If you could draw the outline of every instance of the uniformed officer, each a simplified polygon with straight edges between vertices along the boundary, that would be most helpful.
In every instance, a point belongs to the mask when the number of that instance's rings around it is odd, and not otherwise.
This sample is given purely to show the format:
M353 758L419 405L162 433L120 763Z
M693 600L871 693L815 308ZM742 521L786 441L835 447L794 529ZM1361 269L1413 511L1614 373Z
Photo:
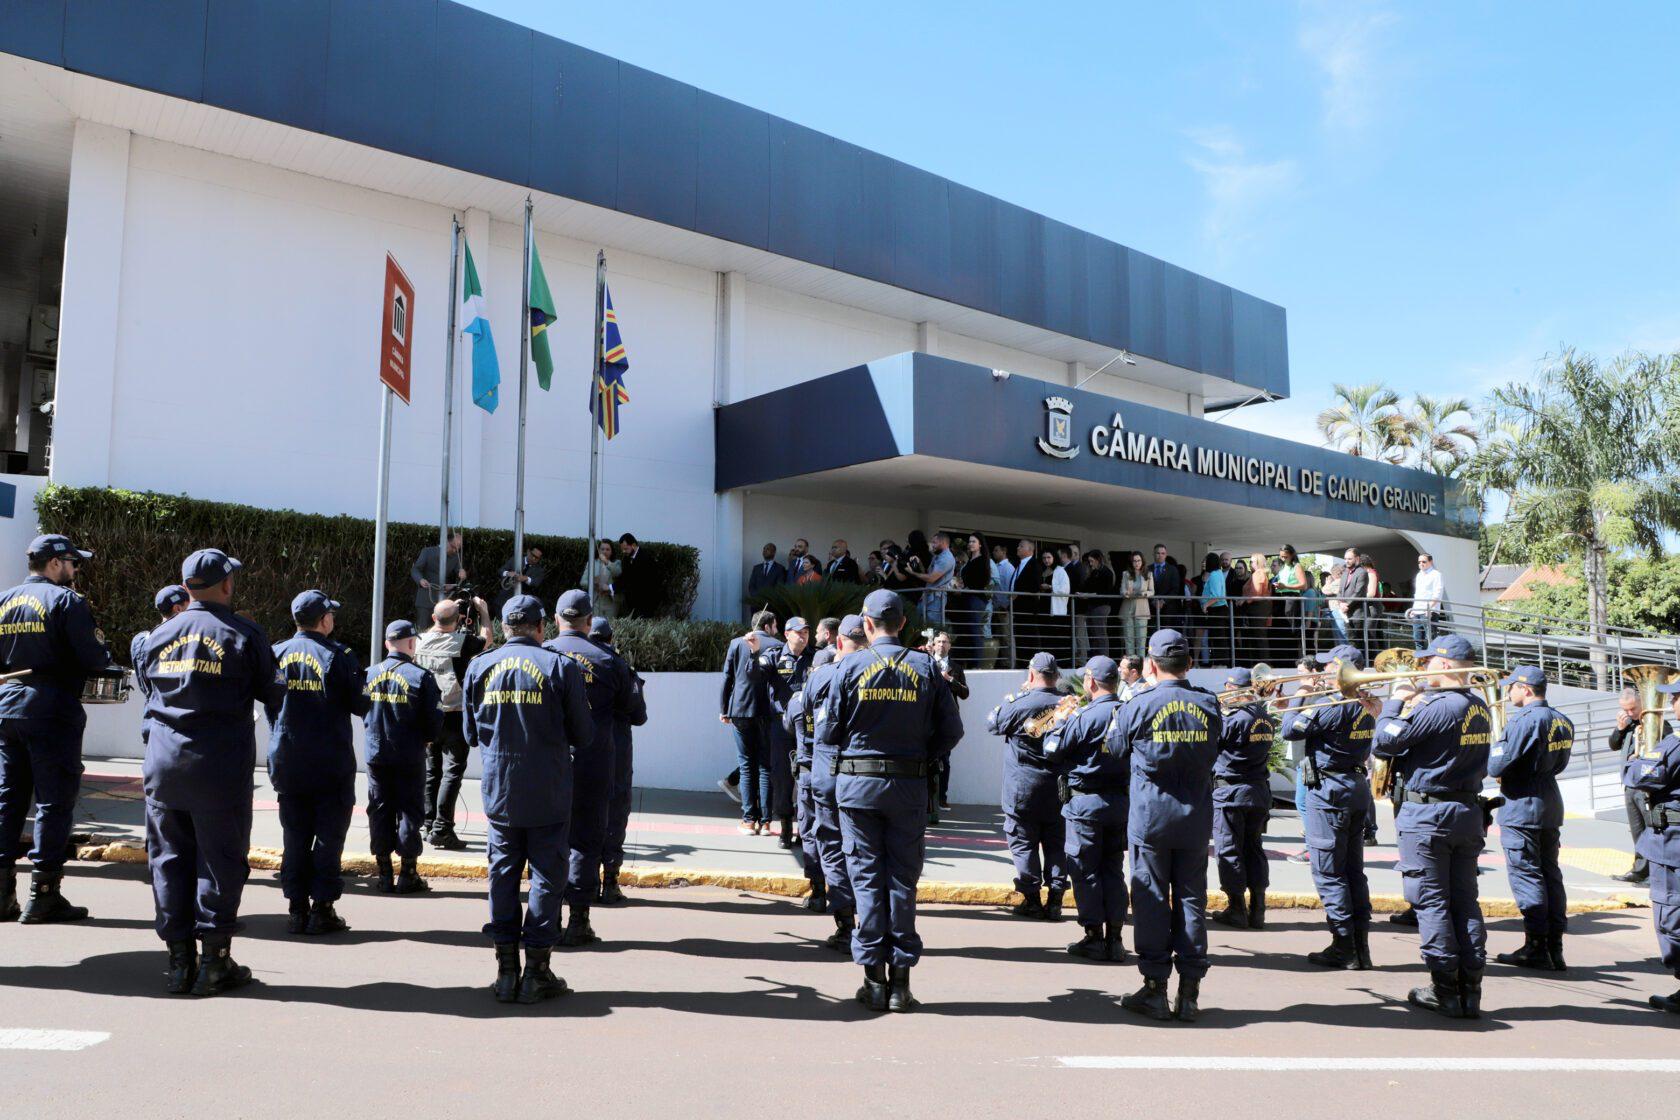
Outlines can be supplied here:
M1417 909L1422 956L1431 973L1431 986L1412 989L1407 999L1412 1004L1453 1018L1479 1018L1486 931L1478 898L1477 862L1485 843L1486 822L1478 793L1487 774L1491 739L1491 712L1482 697L1466 688L1465 676L1441 671L1473 665L1474 647L1463 636L1447 633L1417 653L1420 668L1436 672L1423 680L1424 692L1402 681L1384 704L1369 698L1362 705L1376 716L1375 754L1390 759L1407 792L1396 823L1399 836L1399 862L1406 899Z
M1128 958L1122 938L1128 903L1125 865L1130 778L1124 749L1112 749L1109 732L1118 712L1119 666L1111 657L1093 656L1083 668L1083 682L1089 702L1044 738L1043 749L1050 766L1066 777L1067 799L1061 810L1066 822L1065 852L1072 879L1078 918L1086 934L1083 939L1067 947L1070 954L1092 960L1122 963Z
M1149 638L1146 677L1151 687L1137 690L1113 721L1106 745L1110 754L1130 755L1131 784L1128 824L1134 933L1143 987L1122 999L1123 1006L1156 1019L1195 1020L1199 1012L1199 985L1208 968L1205 920L1207 860L1213 817L1212 775L1222 724L1216 696L1189 683L1190 652L1187 640L1177 630L1159 630ZM1175 967L1179 975L1178 992L1170 1010L1167 1001L1167 982Z
M1011 911L1017 917L1060 921L1068 882L1067 826L1059 799L1057 776L1044 752L1044 737L1027 734L1026 726L1065 699L1057 687L1061 671L1053 655L1042 651L1032 655L1023 689L1009 695L988 715L988 732L1006 737L1001 805L1004 813L1004 829L1015 871L1015 888L1023 898ZM1119 879L1121 921L1124 916L1124 878ZM1121 815L1120 858L1124 855L1124 819ZM1041 895L1048 886L1047 902Z
M87 674L111 665L111 655L98 636L88 602L70 587L79 565L93 554L76 549L65 536L53 534L34 538L26 552L29 576L0 599L0 672L19 675L0 684L0 922L18 919L14 844L23 829L32 796L36 804L30 900L20 913L25 924L82 920L88 909L71 905L59 892L82 771L82 739L86 721L80 698Z
M386 627L384 644L388 656L369 671L366 688L369 706L364 721L368 785L367 819L380 892L404 894L425 892L429 888L418 872L424 814L427 746L441 730L440 689L432 674L413 661L419 635L410 621L397 619ZM393 879L393 852L401 859L401 873Z
M187 590L178 583L160 589L154 597L154 606L158 614L160 622L165 622L186 608L190 600ZM132 637L130 647L130 665L137 670L141 662L142 655L151 630L141 630Z
M605 839L602 854L601 886L597 901L598 905L617 906L627 901L617 881L622 867L633 791L633 728L646 723L645 682L623 654L618 654L629 668L633 696L628 713L615 717L613 769ZM611 652L618 653L613 643L613 630L609 620L597 617L591 622L589 639Z
M498 971L493 991L499 1002L534 1003L570 990L550 969L551 950L558 939L563 886L567 880L568 824L572 808L572 753L590 748L596 736L580 663L541 646L544 612L541 602L532 596L515 595L502 608L505 643L478 656L470 663L463 685L465 727L468 743L480 749L483 769L482 794L488 825L488 891L491 920L485 928L495 947ZM522 875L530 867L530 894L522 925L519 901ZM526 948L526 968L520 973L520 941Z
M815 652L809 645L809 626L804 618L795 615L782 628L783 644L760 651L758 633L747 634L744 640L754 655L748 667L749 674L761 676L767 685L772 707L772 716L768 723L771 773L771 807L779 823L779 846L791 850L796 844L793 825L796 778L792 768L792 757L796 751L795 737L786 729L786 709L794 693L802 688Z
M802 863L809 886L804 908L815 913L826 913L828 901L820 848L816 836L816 806L812 786L815 728L815 712L806 702L808 683L817 669L834 663L837 651L830 645L816 650L800 687L787 701L783 722L785 730L792 735L795 746L796 811Z
M1574 734L1573 722L1546 702L1547 681L1538 666L1517 666L1501 683L1515 711L1490 753L1488 776L1498 780L1505 803L1498 809L1498 822L1512 890L1523 919L1525 939L1521 949L1497 955L1498 962L1549 971L1564 971L1563 938L1567 925L1567 899L1558 859L1564 808L1556 778L1569 764Z
M1628 762L1624 779L1628 787L1645 795L1650 813L1650 826L1641 835L1637 845L1649 864L1649 880L1654 923L1662 964L1680 979L1680 734L1670 733L1663 738L1654 750L1636 752ZM1669 696L1675 726L1680 728L1680 680L1657 686L1657 692ZM1680 1015L1680 989L1671 995L1651 995L1648 1002L1653 1008Z
M851 953L855 926L856 898L844 850L837 794L836 747L824 739L829 698L844 661L861 655L869 640L861 616L850 613L836 623L836 640L828 661L816 664L808 675L802 698L803 710L814 714L807 724L807 733L811 738L810 792L813 822L810 834L825 886L827 904L835 924L835 930L825 941L826 946L838 952Z
M231 959L231 942L249 869L247 860L252 818L252 773L255 763L254 702L275 702L284 692L267 634L258 624L232 612L233 576L243 565L217 549L204 549L190 555L182 564L182 580L192 600L185 610L153 630L136 671L147 699L144 717L149 731L142 774L146 801L146 841L158 933L169 949L168 991L207 997L249 981L251 971ZM195 934L203 946L203 966L199 964Z
M1219 880L1227 899L1226 909L1212 915L1212 920L1232 928L1264 928L1269 871L1263 840L1270 809L1269 760L1278 725L1264 702L1257 696L1224 712L1218 754L1214 767L1214 840ZM1223 688L1245 690L1252 688L1252 671L1240 667L1229 672Z
M898 639L906 618L898 594L879 588L865 598L862 618L869 646L843 661L825 702L821 740L836 746L836 797L849 875L856 895L857 927L852 942L853 960L864 968L866 978L856 997L872 1011L909 1011L917 1004L910 991L909 974L922 955L922 942L915 926L916 892L923 865L926 822L926 781L930 763L944 760L963 735L957 703L928 653L906 649Z
M1363 970L1370 969L1369 934L1372 913L1364 853L1367 824L1375 813L1368 774L1374 718L1361 704L1352 702L1285 712L1282 727L1283 738L1303 742L1302 778L1304 783L1303 826L1314 883L1324 908L1332 940L1324 950L1307 954L1308 962L1328 968ZM1345 664L1361 670L1366 664L1363 652L1353 645L1338 645L1316 659L1332 667ZM1328 691L1307 701L1334 696Z
M271 728L267 766L277 796L283 841L280 882L289 907L291 934L323 935L349 929L333 905L343 895L342 852L354 808L356 764L351 720L370 710L363 669L352 650L331 638L339 603L313 588L297 595L290 605L297 633L274 646L274 656L285 687L283 695L265 706Z
M754 614L751 633L756 636L757 652L749 648L744 637L732 639L726 652L720 699L720 721L730 726L736 742L742 811L741 832L759 835L769 827L772 799L770 726L774 713L765 674L748 671L754 661L780 646L775 615L768 610Z
M573 790L569 832L570 862L566 893L569 917L562 945L579 948L600 941L590 924L589 911L600 892L600 872L606 836L616 748L616 728L619 722L646 723L646 710L627 663L612 650L592 642L588 636L592 620L592 605L587 592L573 588L560 596L557 607L558 635L543 647L576 663L582 674L588 706L593 722L593 737L575 742L573 760Z

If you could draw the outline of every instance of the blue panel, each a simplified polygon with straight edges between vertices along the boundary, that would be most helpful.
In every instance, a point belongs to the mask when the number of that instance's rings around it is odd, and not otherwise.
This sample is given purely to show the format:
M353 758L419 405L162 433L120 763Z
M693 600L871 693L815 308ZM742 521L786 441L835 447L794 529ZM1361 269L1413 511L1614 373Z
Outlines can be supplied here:
M555 194L610 208L616 206L619 135L619 63L610 57L539 34L533 40L531 160L531 186Z
M1164 300L1165 264L1158 259L1129 248L1126 252L1128 284L1128 304L1131 327L1132 349L1141 354L1159 358L1164 356L1166 335L1162 318L1162 309Z
M1044 224L1044 261L1045 303L1042 325L1055 332L1076 337L1088 337L1085 309L1086 299L1086 282L1084 272L1086 237L1082 232L1066 224L1047 219Z
M208 11L204 101L230 110L320 133L324 129L330 0L293 0L282 7L267 0L212 0Z
M63 55L66 68L197 102L203 97L206 20L206 0L149 0L145 4L126 0L69 0L65 13Z
M1232 292L1232 322L1235 369L1233 378L1240 384L1266 390L1277 395L1286 395L1289 388L1285 315L1283 309L1241 292Z
M1231 288L1196 275L1199 369L1214 376L1230 377L1233 369L1233 336L1231 324Z
M1105 239L1092 239L1087 248L1085 283L1087 324L1090 338L1118 347L1126 347L1130 333L1125 294L1125 277L1121 247Z
M618 210L685 229L694 228L696 208L698 92L694 87L621 63Z
M57 66L63 64L63 44L65 20L65 0L5 0L0 6L0 52L16 55Z
M1159 313L1163 324L1165 345L1162 352L1156 356L1174 365L1189 369L1197 368L1199 344L1196 320L1198 276L1168 263L1164 268L1163 300Z
M7 518L14 518L16 514L17 485L0 481L0 517Z
M836 238L834 268L884 283L891 283L894 274L892 192L893 161L876 153L838 141L835 148L834 200L836 207Z
M517 185L529 182L532 146L531 116L533 32L509 22L487 17L456 3L446 2L439 5L438 30L441 66L436 79L436 130L440 141L448 140L454 165Z
M948 189L949 205L949 244L950 262L947 299L967 307L996 314L1001 302L998 260L997 224L993 213L997 199L951 182Z
M833 187L841 150L839 142L813 130L772 118L770 125L769 251L827 267L833 266L836 240L836 200Z
M893 161L891 176L893 191L890 203L893 220L894 254L894 284L908 290L946 298L951 265L948 181L924 171Z
M900 434L914 432L914 417L906 414L913 392L911 355L897 355L719 408L715 412L715 489L720 492L762 482L907 455L913 448ZM764 455L764 432L800 431L798 455ZM811 416L823 416L828 423L810 424Z
M999 231L1000 314L1020 322L1039 323L1043 322L1045 303L1044 248L1045 220L1042 216L1001 200L995 208Z
M359 143L423 159L434 159L439 140L453 156L460 151L460 138L438 136L435 111L441 63L437 37L438 0L337 0L333 6L329 35L326 104L327 129L332 134Z
M701 92L698 103L698 146L695 226L711 235L763 250L768 244L769 211L770 117L733 101Z

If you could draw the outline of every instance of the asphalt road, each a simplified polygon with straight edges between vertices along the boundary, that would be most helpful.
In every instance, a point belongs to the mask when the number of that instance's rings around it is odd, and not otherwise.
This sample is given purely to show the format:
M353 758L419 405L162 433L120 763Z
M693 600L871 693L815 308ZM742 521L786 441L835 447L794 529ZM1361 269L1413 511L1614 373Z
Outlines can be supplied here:
M499 1006L488 994L494 958L479 929L487 915L480 882L441 882L429 897L376 897L359 880L340 908L354 928L335 940L288 937L272 873L256 872L246 894L247 933L234 947L260 983L210 1001L166 996L143 868L72 864L65 893L94 910L92 921L61 927L0 926L0 1116L437 1116L508 1115L855 1116L872 1103L904 1115L1035 1116L1099 1105L1105 1115L1151 1106L1250 1116L1287 1110L1295 1118L1359 1113L1437 1118L1448 1108L1490 1117L1629 1115L1671 1107L1680 1078L1680 1018L1645 1008L1646 994L1675 987L1656 964L1648 910L1576 917L1566 977L1537 977L1494 966L1486 979L1486 1020L1451 1023L1403 1006L1404 992L1421 978L1415 935L1382 925L1373 940L1377 971L1326 974L1299 959L1325 939L1317 912L1278 913L1266 932L1216 931L1202 1023L1153 1025L1118 1008L1118 997L1139 983L1134 967L1076 962L1061 952L1076 926L1020 922L994 910L929 906L922 923L930 954L915 974L919 1012L876 1018L851 1001L859 970L817 944L831 926L787 901L706 888L637 892L628 908L595 912L603 945L555 958L576 993L533 1008ZM1510 948L1521 938L1514 920L1493 923L1491 948ZM49 1036L68 1050L30 1050L50 1031L91 1033ZM1354 1058L1374 1068L1332 1068Z

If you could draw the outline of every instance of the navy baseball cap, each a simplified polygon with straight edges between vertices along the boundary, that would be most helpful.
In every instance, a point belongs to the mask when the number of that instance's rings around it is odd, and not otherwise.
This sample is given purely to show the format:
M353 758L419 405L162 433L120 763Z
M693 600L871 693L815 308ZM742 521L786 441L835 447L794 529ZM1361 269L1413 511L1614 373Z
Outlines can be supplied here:
M608 641L613 639L613 630L610 620L603 617L597 617L593 619L589 634L590 638L597 638Z
M93 552L76 549L66 536L58 534L48 534L34 538L28 547L26 555L29 560L48 560L61 557L69 557L79 560L92 559Z
M216 585L243 568L242 563L217 548L196 550L183 561L181 570L182 582L187 588L202 590Z
M506 625L527 625L540 622L546 617L544 608L540 600L533 596L521 594L511 597L503 606L501 613L502 622Z
M866 596L861 615L873 620L887 622L900 621L905 617L901 598L897 593L886 589L877 589Z
M1119 677L1119 668L1117 663L1113 658L1103 655L1099 655L1091 657L1083 668L1083 673L1088 674L1098 683L1109 683L1117 681Z
M592 614L592 603L587 593L580 589L573 589L563 593L558 600L556 608L556 616L569 619L578 619Z
M1190 652L1189 643L1181 632L1171 629L1161 629L1151 635L1148 645L1148 655L1153 658L1188 657Z
M396 620L387 625L384 635L386 641L398 641L418 636L413 623L407 620Z
M339 602L332 600L323 592L311 589L298 594L291 602L291 613L295 620L307 622L316 620L327 613L337 611L342 606Z
M809 627L807 621L802 617L798 616L794 616L787 621L783 628L784 633L789 633L795 631L808 631Z
M1246 668L1235 668L1229 672L1225 681L1225 688L1246 688L1252 686L1252 672Z
M1344 644L1335 646L1327 652L1316 654L1316 660L1321 664L1329 664L1339 661L1350 665L1355 668L1364 668L1366 664L1365 656L1361 650L1356 647Z
M1474 658L1475 650L1469 640L1458 634L1446 634L1436 639L1428 648L1416 651L1416 655L1420 662L1430 657L1443 657L1456 660L1466 660Z
M1034 672L1052 675L1059 675L1060 671L1057 659L1050 653L1046 651L1041 651L1034 654L1029 661L1029 669Z
M167 612L177 605L185 603L190 599L185 588L178 584L164 587L157 592L154 598L154 605L159 613Z
M1543 687L1546 683L1545 675L1539 667L1530 665L1521 665L1513 669L1510 674L1500 681L1501 688L1519 683L1533 687Z
M838 633L842 636L855 641L867 641L867 635L860 615L854 614L848 614L841 619Z

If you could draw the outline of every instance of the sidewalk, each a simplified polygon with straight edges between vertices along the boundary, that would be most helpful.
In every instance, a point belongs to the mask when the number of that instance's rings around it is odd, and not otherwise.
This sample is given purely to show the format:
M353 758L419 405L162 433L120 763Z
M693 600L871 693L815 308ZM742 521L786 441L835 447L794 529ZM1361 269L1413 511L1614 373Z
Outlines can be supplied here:
M802 894L806 885L795 854L781 849L774 837L738 833L738 807L722 794L638 788L634 794L623 881L628 885L653 886L708 884L785 894ZM1012 900L1013 873L997 806L956 806L928 835L922 894L929 900L999 904ZM1648 905L1648 892L1608 878L1631 866L1631 844L1625 823L1573 816L1565 823L1561 861L1572 912ZM84 858L143 862L143 802L138 763L99 759L84 777L77 829L94 837L83 849ZM1286 858L1303 850L1299 823L1290 812L1273 815L1266 839L1276 906L1318 906L1309 868ZM464 852L426 851L421 871L432 876L484 877L485 830L478 781L466 782L456 829L470 847ZM1367 849L1367 866L1375 907L1388 911L1403 907L1390 810L1379 804L1379 845ZM264 773L255 774L252 866L277 868L281 839L275 795ZM1496 829L1482 857L1481 898L1490 915L1515 914ZM358 803L346 847L346 870L371 874L363 778L358 778ZM1209 888L1218 886L1210 858Z

